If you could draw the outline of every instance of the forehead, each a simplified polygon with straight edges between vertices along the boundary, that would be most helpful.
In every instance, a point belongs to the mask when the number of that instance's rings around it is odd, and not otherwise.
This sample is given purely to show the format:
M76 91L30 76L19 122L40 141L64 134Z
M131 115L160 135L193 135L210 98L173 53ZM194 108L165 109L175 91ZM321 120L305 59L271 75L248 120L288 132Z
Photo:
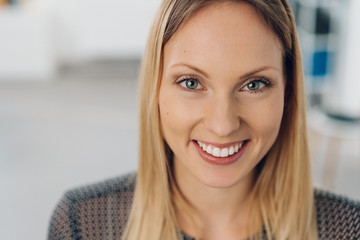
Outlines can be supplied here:
M199 10L184 23L171 38L165 46L164 50L165 62L170 63L176 61L192 61L199 63L206 61L224 62L231 63L237 62L242 65L254 64L259 65L267 64L270 62L277 64L280 58L280 65L282 61L282 48L275 34L269 28L253 7L246 3L242 2L237 3L229 1L227 2L213 3Z

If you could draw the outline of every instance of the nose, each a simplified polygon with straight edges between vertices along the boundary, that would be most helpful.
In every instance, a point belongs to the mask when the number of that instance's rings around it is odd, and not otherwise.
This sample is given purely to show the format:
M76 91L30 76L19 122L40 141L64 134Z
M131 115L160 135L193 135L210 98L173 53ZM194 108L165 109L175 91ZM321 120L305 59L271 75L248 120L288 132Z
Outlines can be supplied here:
M223 96L221 97L217 97L208 105L207 109L208 109L204 122L207 129L214 134L220 137L225 137L229 136L237 130L239 129L240 125L240 117L238 113L238 105L236 100L230 96Z

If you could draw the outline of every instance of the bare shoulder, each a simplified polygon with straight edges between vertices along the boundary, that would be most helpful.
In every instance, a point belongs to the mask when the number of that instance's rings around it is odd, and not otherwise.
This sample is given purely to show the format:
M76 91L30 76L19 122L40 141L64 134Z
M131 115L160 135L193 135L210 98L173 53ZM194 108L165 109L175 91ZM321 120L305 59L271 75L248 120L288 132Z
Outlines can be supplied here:
M317 220L318 228L320 239L360 239L360 201L352 200L347 197L322 190L316 189L315 192L315 202L317 214Z
M50 240L57 239L103 239L109 236L116 238L120 237L126 225L129 213L131 208L136 181L136 173L131 173L115 178L109 179L104 181L75 188L66 192L61 199L55 209L52 216L49 227L48 238Z

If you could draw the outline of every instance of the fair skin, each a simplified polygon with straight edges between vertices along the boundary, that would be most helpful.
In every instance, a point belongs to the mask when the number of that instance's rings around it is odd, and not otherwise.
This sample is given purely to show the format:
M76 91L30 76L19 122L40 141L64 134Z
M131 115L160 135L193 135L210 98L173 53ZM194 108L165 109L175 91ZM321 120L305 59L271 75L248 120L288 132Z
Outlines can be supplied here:
M226 2L212 4L198 11L177 31L164 47L162 79L159 94L159 106L162 130L165 139L174 154L174 172L176 181L182 193L189 202L197 228L185 220L182 211L177 211L178 226L185 232L205 240L220 239L236 239L248 237L251 233L246 232L246 214L247 198L255 179L254 168L270 149L277 137L280 127L283 112L285 83L282 62L282 49L276 37L250 5L243 3Z

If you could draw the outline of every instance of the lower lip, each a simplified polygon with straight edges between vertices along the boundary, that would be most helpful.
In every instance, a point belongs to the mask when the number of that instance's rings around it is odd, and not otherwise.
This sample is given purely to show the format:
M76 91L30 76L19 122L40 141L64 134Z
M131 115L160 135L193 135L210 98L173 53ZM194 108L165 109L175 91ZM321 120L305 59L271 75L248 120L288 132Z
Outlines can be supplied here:
M246 141L238 152L232 155L230 155L227 157L216 157L205 152L202 149L195 141L192 141L201 158L207 162L208 163L215 165L221 165L223 166L230 165L237 161L243 154L247 147L250 142L251 141Z

